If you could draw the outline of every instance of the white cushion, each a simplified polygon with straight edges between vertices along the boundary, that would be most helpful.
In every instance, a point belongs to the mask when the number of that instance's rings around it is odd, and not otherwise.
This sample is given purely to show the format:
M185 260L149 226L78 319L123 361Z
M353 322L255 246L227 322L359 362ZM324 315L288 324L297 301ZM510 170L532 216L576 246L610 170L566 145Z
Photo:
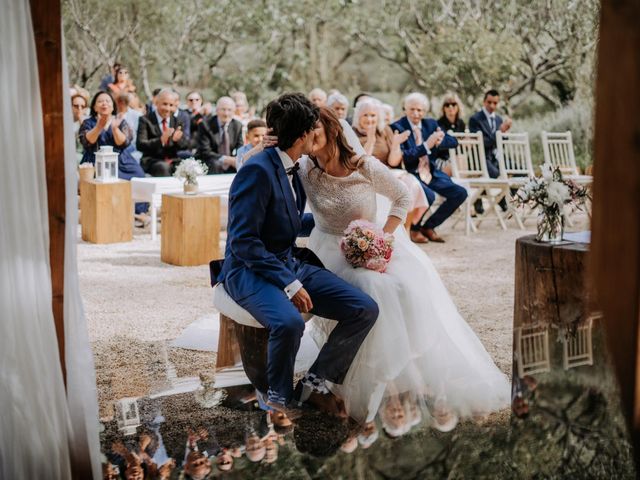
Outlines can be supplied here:
M258 328L264 328L252 315L234 301L225 290L222 283L218 283L214 288L214 292L213 303L215 308L222 314L240 324L251 327ZM313 315L311 314L302 314L303 320L308 321Z

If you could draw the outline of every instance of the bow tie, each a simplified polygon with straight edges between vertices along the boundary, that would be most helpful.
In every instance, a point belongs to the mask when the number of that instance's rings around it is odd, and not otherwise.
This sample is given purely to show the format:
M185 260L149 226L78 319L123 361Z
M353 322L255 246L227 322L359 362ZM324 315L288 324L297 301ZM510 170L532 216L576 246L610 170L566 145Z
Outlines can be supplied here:
M299 163L295 163L293 166L286 169L286 174L288 175L292 175L300 169L300 167Z

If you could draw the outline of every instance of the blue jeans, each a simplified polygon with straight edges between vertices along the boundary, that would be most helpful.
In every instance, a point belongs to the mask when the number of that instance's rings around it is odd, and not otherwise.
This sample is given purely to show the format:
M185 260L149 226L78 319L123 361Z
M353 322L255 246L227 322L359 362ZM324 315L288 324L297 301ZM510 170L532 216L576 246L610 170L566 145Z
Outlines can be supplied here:
M435 193L437 193L446 199L438 208L434 214L429 217L423 227L429 229L434 229L441 224L455 212L464 202L467 198L468 194L465 188L459 185L455 184L447 174L439 170L432 170L432 179L428 185L424 183L416 173L414 173L418 179L427 197L429 205L432 205L435 200ZM420 230L420 224L410 226L413 230Z

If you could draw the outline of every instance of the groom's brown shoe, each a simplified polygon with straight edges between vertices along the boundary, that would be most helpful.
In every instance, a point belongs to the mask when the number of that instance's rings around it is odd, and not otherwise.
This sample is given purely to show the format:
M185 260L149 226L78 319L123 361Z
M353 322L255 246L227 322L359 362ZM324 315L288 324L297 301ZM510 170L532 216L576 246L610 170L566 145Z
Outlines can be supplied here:
M423 235L419 230L410 230L410 237L411 241L415 243L424 244L429 242L428 238Z
M437 243L445 243L445 240L436 233L434 229L426 228L423 227L420 232L432 242Z
M301 380L299 381L294 391L294 398L303 405L306 405L314 408L320 411L340 418L348 418L343 400L330 392L326 393L321 393L314 391L309 387L304 385Z

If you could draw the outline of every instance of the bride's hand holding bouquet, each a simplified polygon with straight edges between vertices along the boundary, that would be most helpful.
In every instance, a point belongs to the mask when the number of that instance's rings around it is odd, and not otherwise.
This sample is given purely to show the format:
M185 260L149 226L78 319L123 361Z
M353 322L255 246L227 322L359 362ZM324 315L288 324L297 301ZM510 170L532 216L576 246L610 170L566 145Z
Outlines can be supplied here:
M392 234L386 233L381 229L372 223L364 220L356 220L351 222L345 231L340 243L340 247L348 263L355 268L362 267L382 273L385 272L392 255L394 238Z

